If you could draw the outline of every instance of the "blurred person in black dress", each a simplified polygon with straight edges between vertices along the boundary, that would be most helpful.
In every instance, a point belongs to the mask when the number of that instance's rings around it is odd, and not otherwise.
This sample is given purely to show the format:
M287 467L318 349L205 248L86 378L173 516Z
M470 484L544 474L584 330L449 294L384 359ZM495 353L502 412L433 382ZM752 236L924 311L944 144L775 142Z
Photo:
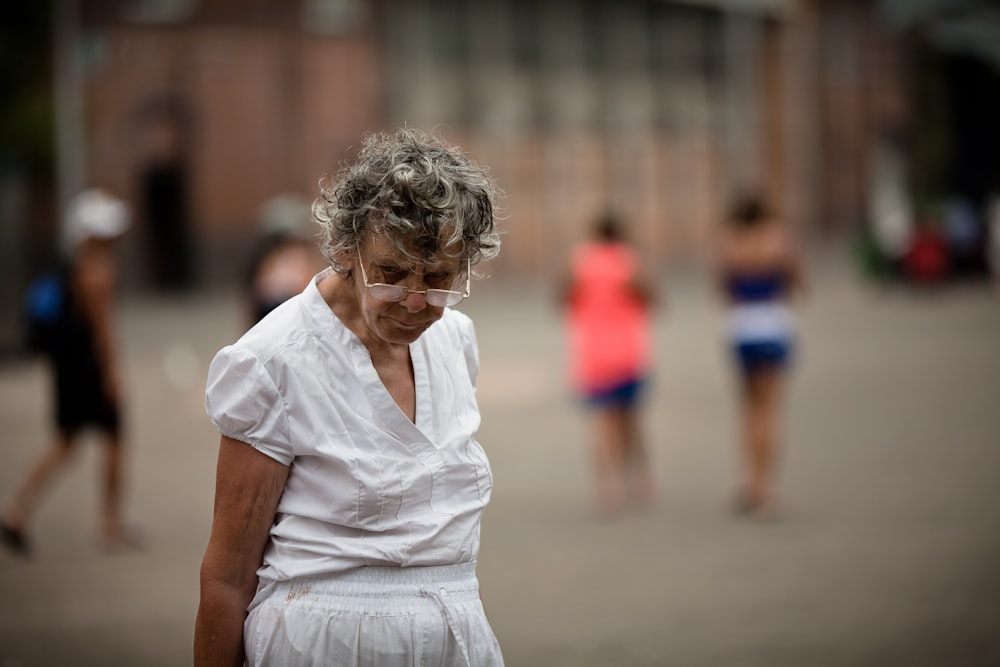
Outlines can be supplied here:
M102 471L100 539L107 548L136 547L135 538L127 534L121 511L123 482L122 393L120 362L114 319L114 305L118 269L113 244L129 227L129 211L125 202L100 189L92 188L79 193L68 206L64 227L66 259L59 272L62 299L45 352L53 373L54 409L54 434L50 444L28 469L0 514L0 537L4 546L22 556L30 552L26 529L28 519L48 485L72 458L74 445L89 427L103 435L105 453Z

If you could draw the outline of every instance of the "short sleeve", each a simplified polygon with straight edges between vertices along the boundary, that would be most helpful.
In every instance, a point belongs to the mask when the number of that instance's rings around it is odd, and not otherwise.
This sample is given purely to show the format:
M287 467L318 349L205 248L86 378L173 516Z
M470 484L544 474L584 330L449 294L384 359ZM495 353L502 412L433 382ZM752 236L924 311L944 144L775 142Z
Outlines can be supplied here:
M471 319L464 315L460 322L459 328L462 346L470 376L473 387L476 386L479 369L479 354L474 325Z
M228 346L218 352L210 365L206 389L206 411L210 419L222 435L247 443L268 456L286 465L291 465L293 455L284 400L266 368L252 352L239 346Z

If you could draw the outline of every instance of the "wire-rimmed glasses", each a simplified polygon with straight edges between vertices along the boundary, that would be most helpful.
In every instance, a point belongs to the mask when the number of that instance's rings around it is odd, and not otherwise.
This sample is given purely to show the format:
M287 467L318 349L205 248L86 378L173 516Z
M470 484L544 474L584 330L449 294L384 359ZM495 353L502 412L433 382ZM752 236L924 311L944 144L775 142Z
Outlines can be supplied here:
M364 284L370 296L380 301L392 303L402 301L411 293L422 294L428 305L439 307L453 306L470 296L471 284L471 257L468 261L466 276L466 283L464 292L439 289L413 290L403 285L380 283L369 283L364 267L364 262L358 249L359 264Z

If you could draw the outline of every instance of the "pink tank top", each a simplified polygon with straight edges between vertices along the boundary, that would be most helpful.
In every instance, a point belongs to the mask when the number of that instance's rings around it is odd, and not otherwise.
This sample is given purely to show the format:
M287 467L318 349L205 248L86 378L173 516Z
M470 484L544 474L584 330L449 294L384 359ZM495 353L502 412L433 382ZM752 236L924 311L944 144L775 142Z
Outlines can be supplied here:
M637 256L627 245L589 242L574 250L571 262L574 283L567 313L571 380L579 390L588 391L610 388L646 376L652 362L649 308L635 293L630 284L637 269Z

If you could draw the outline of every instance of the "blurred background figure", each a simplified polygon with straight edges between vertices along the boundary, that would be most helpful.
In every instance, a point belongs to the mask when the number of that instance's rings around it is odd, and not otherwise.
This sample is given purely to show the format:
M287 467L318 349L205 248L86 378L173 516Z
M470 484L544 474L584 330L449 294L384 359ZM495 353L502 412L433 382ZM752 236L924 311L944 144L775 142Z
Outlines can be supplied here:
M986 236L984 226L976 205L969 197L956 195L946 201L942 212L943 236L946 243L951 277L958 279L981 278L986 272L984 249Z
M157 101L146 111L144 129L146 153L139 177L139 198L141 218L144 225L153 285L158 290L182 291L194 286L196 278L194 248L188 145L190 130L185 107L181 100L170 97Z
M656 489L640 415L640 398L650 379L652 359L650 309L656 299L652 282L640 265L639 255L626 240L621 222L613 213L606 213L594 223L591 239L581 243L573 250L560 292L566 314L571 382L592 417L592 452L596 487L595 508L600 516L610 516L620 511L629 499L648 504L654 500Z
M302 291L314 275L326 267L316 248L316 241L306 231L311 221L311 204L303 197L289 192L270 198L261 205L259 217L259 241L252 257L246 277L248 325L252 326L277 306Z
M746 195L736 201L724 226L718 253L718 283L730 309L728 332L738 382L742 428L742 477L736 501L738 511L755 515L769 515L774 507L779 444L779 418L787 368L792 357L794 332L792 317L785 303L793 293L801 288L803 280L799 260L791 238L784 224L770 211L758 195Z
M987 260L990 272L995 286L1000 287L1000 187L990 195L987 207Z
M866 272L882 280L897 277L914 232L914 213L907 181L909 177L904 150L905 144L899 132L884 130L872 144L869 173L867 212L868 225L864 228L861 250L862 265Z
M51 366L53 377L55 433L50 446L41 453L22 479L7 503L0 518L0 534L5 547L21 555L30 553L25 525L47 485L71 458L74 444L88 427L97 428L104 438L105 452L102 474L100 538L108 548L135 546L134 537L127 534L122 516L123 461L121 372L114 320L114 307L117 272L114 243L129 227L129 212L126 203L99 189L87 189L70 201L64 222L63 235L65 259L48 292L48 319L45 333L34 337L36 349L45 354Z
M951 259L948 240L941 228L941 217L931 210L919 215L916 221L900 263L902 275L910 285L924 288L941 285L948 277L951 270Z

